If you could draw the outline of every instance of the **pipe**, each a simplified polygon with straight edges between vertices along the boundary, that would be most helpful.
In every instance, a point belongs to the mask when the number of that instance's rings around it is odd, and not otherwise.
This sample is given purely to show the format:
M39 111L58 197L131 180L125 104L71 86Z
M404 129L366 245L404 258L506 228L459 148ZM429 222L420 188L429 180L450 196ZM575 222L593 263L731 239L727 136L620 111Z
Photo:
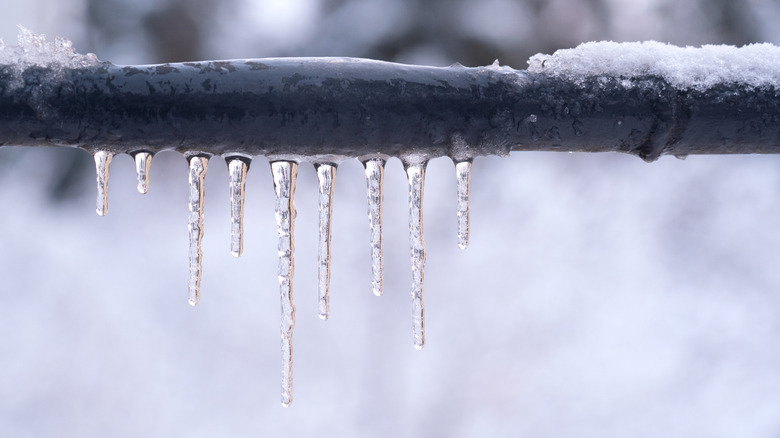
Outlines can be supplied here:
M139 66L119 66L106 62L75 68L29 65L22 69L14 65L0 65L0 145L73 146L116 153L156 152L169 149L193 153L228 155L264 155L279 159L307 159L311 161L335 161L339 158L375 155L436 157L449 156L459 162L488 154L505 155L514 150L597 152L617 151L633 154L651 162L664 154L777 153L780 148L780 102L774 89L750 87L744 84L722 84L703 91L678 89L656 76L621 79L592 76L579 81L504 67L428 67L350 58L281 58L271 59L201 62Z

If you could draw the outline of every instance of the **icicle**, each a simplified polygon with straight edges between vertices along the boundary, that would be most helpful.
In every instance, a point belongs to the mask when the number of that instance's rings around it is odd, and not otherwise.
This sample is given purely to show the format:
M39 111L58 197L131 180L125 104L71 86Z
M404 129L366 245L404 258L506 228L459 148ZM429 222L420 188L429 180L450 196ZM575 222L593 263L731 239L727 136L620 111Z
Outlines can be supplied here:
M101 150L95 152L93 157L96 165L97 181L97 188L96 211L98 215L104 216L108 213L107 187L109 175L109 168L113 157L113 153L108 151Z
M384 165L385 161L382 159L371 159L364 162L366 176L367 178L368 212L368 216L370 224L370 241L372 261L372 287L373 293L377 296L381 296L383 292L382 225L383 182L384 170Z
M423 277L423 271L425 260L425 245L423 235L423 191L425 172L425 163L409 165L406 169L409 186L409 220L410 244L412 271L412 284L411 291L413 310L413 325L414 345L417 350L424 348L425 338L424 328Z
M149 187L149 175L152 158L152 154L148 152L139 152L134 156L138 182L137 187L138 191L142 194L147 194Z
M201 244L203 233L203 213L204 191L204 181L209 158L202 156L194 156L189 159L189 222L188 226L189 232L189 270L190 274L188 288L189 286L189 304L193 306L198 305L200 298L201 271L202 265L202 253Z
M335 179L337 167L332 164L318 164L316 168L319 184L319 253L318 258L319 268L318 275L319 279L318 312L320 318L326 320L329 315L329 293L330 271L331 241L332 222L331 221Z
M238 257L242 254L243 248L243 223L246 175L249 167L248 160L234 157L228 159L228 164L230 181L229 185L230 195L231 227L231 237L230 241L231 247L231 252L234 257Z
M292 283L294 267L294 222L295 214L294 200L295 184L297 172L297 163L284 161L271 162L276 197L275 214L279 237L278 246L279 261L278 268L278 277L281 299L281 333L282 367L281 385L282 393L282 406L288 406L292 400L292 336L295 319L295 308L292 292Z
M469 243L469 233L470 227L469 223L470 211L469 203L470 193L470 182L471 162L465 161L456 163L457 193L458 243L459 248L462 250L466 249Z

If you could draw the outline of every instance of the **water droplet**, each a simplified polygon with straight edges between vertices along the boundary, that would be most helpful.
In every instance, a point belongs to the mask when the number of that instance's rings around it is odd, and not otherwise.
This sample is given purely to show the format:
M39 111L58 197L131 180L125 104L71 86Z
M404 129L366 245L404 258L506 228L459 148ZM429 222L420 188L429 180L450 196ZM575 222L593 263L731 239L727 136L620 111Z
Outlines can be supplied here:
M204 182L209 158L204 156L192 156L189 160L189 219L188 223L189 237L189 294L188 301L190 305L195 306L199 303L202 267L202 250L201 245L203 234L204 217L203 213L204 193Z
M228 158L229 182L231 222L231 236L230 240L231 252L234 257L238 257L242 254L243 248L243 224L246 176L249 168L249 164L248 159L232 157Z
M149 187L149 175L152 158L152 154L148 152L139 152L134 155L138 183L137 186L138 191L142 194L147 194Z
M377 296L381 296L383 292L383 276L382 221L383 183L385 159L371 159L364 162L365 171L367 179L368 215L370 226L370 242L372 262L372 287L373 293Z
M409 184L409 220L410 244L412 271L412 285L411 289L414 344L415 348L419 350L423 348L425 343L424 323L423 282L423 272L425 260L425 245L423 235L423 191L425 171L425 163L408 166L406 170Z
M330 270L332 218L332 206L334 191L334 186L336 175L336 166L332 164L317 164L316 168L319 184L319 249L318 262L319 266L318 277L319 292L318 297L318 314L321 319L326 320L329 315L329 292Z
M108 213L107 187L109 175L109 169L113 156L112 152L100 150L94 153L94 159L96 167L97 181L97 188L96 209L97 215L104 216Z
M275 215L279 238L278 245L279 262L277 271L281 298L281 347L282 355L281 394L282 406L288 406L292 401L292 337L295 320L295 306L293 300L292 282L294 267L294 223L295 211L294 200L295 184L297 173L297 163L284 161L271 162L276 197L275 208Z
M469 242L470 224L470 182L471 162L465 161L456 163L457 195L458 242L458 245L461 250L465 250L468 246Z

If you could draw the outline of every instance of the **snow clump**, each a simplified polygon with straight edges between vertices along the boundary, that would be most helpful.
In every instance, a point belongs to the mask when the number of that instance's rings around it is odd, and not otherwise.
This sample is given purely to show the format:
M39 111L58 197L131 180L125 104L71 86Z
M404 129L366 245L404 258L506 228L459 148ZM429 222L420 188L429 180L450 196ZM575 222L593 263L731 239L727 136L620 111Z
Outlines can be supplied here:
M567 79L579 83L589 76L610 77L622 80L653 76L661 77L677 89L693 89L704 91L720 84L743 84L749 87L780 87L780 47L768 43L752 44L741 47L722 45L705 45L701 47L680 47L654 41L623 43L603 41L583 43L573 49L558 50L553 55L537 54L530 58L528 71Z

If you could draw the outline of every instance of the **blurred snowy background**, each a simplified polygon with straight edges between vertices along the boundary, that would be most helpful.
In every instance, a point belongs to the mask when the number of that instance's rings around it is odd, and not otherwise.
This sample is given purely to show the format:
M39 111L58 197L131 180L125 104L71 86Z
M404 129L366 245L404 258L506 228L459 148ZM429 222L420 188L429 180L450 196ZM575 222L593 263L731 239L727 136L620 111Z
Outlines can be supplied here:
M357 161L341 164L336 182L330 321L316 317L316 178L311 165L300 166L297 198L295 297L296 303L294 402L287 410L279 406L279 310L271 173L265 158L256 158L248 174L244 256L236 260L229 255L228 178L222 159L211 160L207 177L202 302L195 310L187 304L187 170L183 156L172 152L154 157L149 195L138 195L131 157L116 156L111 169L108 217L94 215L94 166L88 154L80 150L0 148L0 426L2 437L355 436L777 437L780 433L780 186L780 158L773 156L691 157L684 161L666 157L651 165L626 155L527 153L475 160L472 178L472 237L468 251L457 250L454 167L446 158L430 162L425 197L427 347L420 353L412 347L406 182L399 160L388 162L385 184L385 297L371 295L364 174ZM0 17L0 36L13 43L19 23L39 33L73 39L76 49L116 63L147 63L219 58L342 55L438 65L485 65L495 60L522 69L530 55L602 39L622 41L653 39L678 44L780 42L780 4L767 0L641 0L406 0L32 0L4 3Z

